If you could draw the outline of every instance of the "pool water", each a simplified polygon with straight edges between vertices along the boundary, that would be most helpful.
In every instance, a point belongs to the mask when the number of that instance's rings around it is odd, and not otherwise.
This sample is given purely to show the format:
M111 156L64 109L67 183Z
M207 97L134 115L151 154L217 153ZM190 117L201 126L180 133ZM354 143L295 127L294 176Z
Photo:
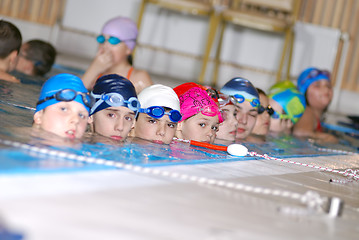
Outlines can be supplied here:
M113 160L129 164L149 167L186 164L197 164L221 162L255 160L259 158L249 156L243 157L233 157L223 152L190 146L185 143L173 142L169 145L160 145L130 138L126 143L120 143L110 140L106 141L102 140L97 141L88 133L82 142L68 142L59 146L48 139L37 136L32 136L31 131L32 119L34 112L34 108L38 98L42 79L38 81L32 81L22 80L23 84L17 84L5 82L0 83L0 139L12 141L39 147L45 149L53 149L82 156ZM114 168L92 164L66 161L66 158L33 153L25 149L11 147L2 144L0 152L0 173L31 173L65 171L80 171ZM249 150L262 154L267 154L271 156L286 158L330 155L334 153L319 151L317 147L324 147L315 145L306 140L301 140L288 136L279 138L269 137L262 143L243 143ZM324 146L332 148L356 152L358 147L347 141L341 141L341 144L333 144ZM56 69L52 73L60 73L62 69Z

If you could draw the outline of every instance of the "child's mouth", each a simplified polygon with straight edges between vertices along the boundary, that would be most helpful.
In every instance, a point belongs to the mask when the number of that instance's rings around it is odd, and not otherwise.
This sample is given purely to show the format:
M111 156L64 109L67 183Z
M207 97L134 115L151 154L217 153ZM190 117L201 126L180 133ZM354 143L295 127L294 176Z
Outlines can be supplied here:
M123 139L123 137L115 135L111 136L112 139L117 140L119 141Z
M71 139L75 139L76 138L75 135L76 131L74 130L69 130L65 132L67 137Z

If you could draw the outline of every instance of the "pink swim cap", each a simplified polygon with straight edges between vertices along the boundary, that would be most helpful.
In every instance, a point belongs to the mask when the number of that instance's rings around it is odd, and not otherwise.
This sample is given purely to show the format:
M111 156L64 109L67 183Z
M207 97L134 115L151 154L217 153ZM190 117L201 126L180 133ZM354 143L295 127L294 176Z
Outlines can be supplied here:
M201 112L203 115L210 116L214 116L218 115L219 121L220 123L223 122L223 119L218 106L212 99L205 90L199 87L193 87L183 93L181 85L173 89L179 96L181 113L182 115L182 121L187 119Z
M105 23L102 29L102 34L105 34L119 38L122 42L123 40L127 46L132 50L133 50L136 44L136 40L138 33L137 27L135 23L131 19L123 17L116 17L112 19L111 19Z

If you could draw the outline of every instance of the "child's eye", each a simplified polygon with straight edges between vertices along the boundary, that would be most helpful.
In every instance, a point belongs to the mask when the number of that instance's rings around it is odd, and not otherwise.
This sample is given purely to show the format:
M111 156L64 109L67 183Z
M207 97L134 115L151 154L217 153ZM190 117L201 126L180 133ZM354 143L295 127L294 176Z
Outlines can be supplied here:
M115 116L116 115L112 113L108 113L107 116L111 118L114 118Z
M154 119L150 119L148 122L152 124L156 123L157 121Z
M79 117L82 119L86 119L87 117L88 116L82 113L79 113Z
M257 113L250 113L249 116L255 118L257 115Z
M216 132L218 132L219 128L218 126L212 126L212 128L211 129Z
M129 116L125 116L124 118L126 119L124 120L131 121L133 120L133 118Z
M67 107L60 107L60 110L63 111L67 111Z
M199 124L202 128L206 127L206 124L204 123L199 123Z
M173 128L175 128L177 125L178 124L172 123L168 123L168 127Z

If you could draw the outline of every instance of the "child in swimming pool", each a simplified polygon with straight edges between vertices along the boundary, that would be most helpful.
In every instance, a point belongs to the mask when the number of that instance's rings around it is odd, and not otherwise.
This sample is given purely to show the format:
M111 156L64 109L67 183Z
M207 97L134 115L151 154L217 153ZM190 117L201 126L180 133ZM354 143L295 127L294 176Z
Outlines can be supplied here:
M300 119L304 112L306 107L304 95L292 87L288 88L279 88L273 88L274 93L269 94L269 103L272 108L271 120L270 125L270 132L273 134L282 134L280 133L288 134L292 134L292 129L295 123Z
M132 82L136 90L137 94L147 87L153 84L149 75L146 71L135 69L128 60L131 56L132 52L135 48L137 35L138 33L136 25L131 19L122 17L116 17L106 22L102 29L101 34L97 38L99 45L100 43L96 56L82 78L86 87L91 90L95 84L96 81L99 76L109 74L117 74L125 77Z
M160 144L170 144L176 132L178 121L181 121L180 106L179 99L173 89L167 86L161 84L157 84L145 88L138 96L141 105L134 129L134 136L143 139Z
M219 125L223 120L218 106L202 86L195 83L186 83L178 86L173 89L179 97L182 119L178 124L176 135L177 138L189 140L194 140L202 142L212 143L214 142Z
M22 44L19 55L18 54L18 59L15 70L30 76L40 77L44 77L51 69L55 61L56 57L56 50L53 45L48 42L38 39L33 39Z
M94 100L88 92L81 79L74 75L63 73L54 76L48 79L43 85L40 94L39 100L37 103L36 110L33 119L34 120L33 127L53 133L61 137L69 139L78 139L82 137L87 127L89 116L89 112L94 102Z
M272 112L272 108L269 104L269 99L267 95L262 89L256 88L259 94L260 106L258 109L258 116L254 127L252 131L252 135L253 134L261 136L265 136L269 132L270 122L270 116Z
M219 124L219 128L217 133L216 134L216 142L220 142L227 141L231 142L235 141L238 124L237 118L238 110L237 108L231 100L229 96L224 94L220 92L218 92L218 98L221 114L222 112L223 122Z
M13 24L9 22L4 20L0 20L0 80L18 83L21 82L17 78L13 76L8 73L14 69L16 64L18 53L19 53L22 41L22 37L20 32L18 28Z
M120 141L124 141L135 124L135 117L140 107L139 101L138 101L135 89L131 82L123 77L116 74L103 75L98 79L91 93L92 97L96 100L96 102L91 109L90 114L90 124L92 131L103 136L111 138Z
M338 142L337 138L330 134L322 132L321 124L320 123L324 113L328 107L332 99L333 95L333 91L330 80L330 72L316 68L311 67L306 69L302 72L298 78L297 85L300 92L305 95L307 106L304 112L302 117L294 127L293 135L304 137L312 137L316 139L331 142Z
M237 117L238 124L237 128L236 139L245 139L252 131L256 122L258 114L258 109L260 105L258 92L249 80L238 77L232 79L225 84L220 91L224 94L229 95L238 110Z

